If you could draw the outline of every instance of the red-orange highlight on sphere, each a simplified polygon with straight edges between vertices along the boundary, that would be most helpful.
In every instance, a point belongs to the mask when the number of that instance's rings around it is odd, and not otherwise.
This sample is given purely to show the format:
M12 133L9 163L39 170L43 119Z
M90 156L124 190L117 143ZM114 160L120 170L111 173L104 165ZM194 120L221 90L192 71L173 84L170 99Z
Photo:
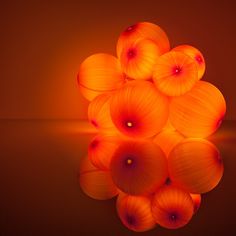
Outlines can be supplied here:
M159 92L151 82L143 81L133 81L127 83L123 88L114 93L112 97L111 96L110 111L112 120L115 125L120 132L130 137L137 138L145 138L153 136L159 132L165 125L167 121L169 112L169 102L167 98Z
M152 210L153 216L157 224L169 229L175 229L180 228L186 225L191 219L193 215L194 209L193 202L190 194L177 187L171 185L169 186L165 186L159 189L155 194L153 198L152 205Z

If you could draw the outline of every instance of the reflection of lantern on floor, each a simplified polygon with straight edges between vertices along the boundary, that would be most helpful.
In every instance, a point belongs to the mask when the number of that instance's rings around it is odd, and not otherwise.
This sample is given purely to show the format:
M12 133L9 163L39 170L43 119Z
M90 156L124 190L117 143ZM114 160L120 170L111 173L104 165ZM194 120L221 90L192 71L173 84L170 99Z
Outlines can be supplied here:
M223 174L223 163L218 150L213 144L208 141L201 139L187 139L180 143L174 148L169 155L168 162L169 172L171 180L175 184L179 186L189 192L194 193L204 193L209 191L216 187L220 180Z
M209 83L204 81L198 81L192 90L182 96L173 98L170 103L170 120L172 124L179 132L188 137L194 137L203 138L208 136L215 132L220 125L225 114L226 110L226 106L224 98L220 91L216 87Z
M143 38L151 40L157 45L161 53L162 54L168 51L169 51L170 47L168 38L166 34L159 26L152 23L146 22L141 22L134 25L130 26L124 31L123 31L119 37L117 44L117 54L119 58L123 49L126 45L136 41L138 39Z
M200 207L201 203L201 195L199 194L190 194L191 197L193 201L194 207L194 213L196 213Z
M113 182L109 171L103 171L98 169L91 164L90 160L86 157L81 161L79 179L80 185L84 193L90 197L94 199L101 200L106 200L112 198L118 194L118 190L116 186L115 186Z
M153 136L162 130L168 118L168 105L169 101L164 95L160 94L151 82L143 81L133 81L128 83L121 89L114 93L111 99L110 107L111 117L116 127L124 134L128 136L140 138L144 138Z
M168 129L161 132L157 135L154 137L153 142L154 142L159 145L162 150L163 150L166 155L167 159L170 152L176 145L182 141L183 141L184 137L177 131Z
M191 220L193 213L194 208L193 207L193 202L190 194L182 190L171 185L172 186L166 186L159 189L155 194L153 198L152 205L152 210L153 216L157 224L158 224L166 228L173 229L179 228L185 225Z
M111 161L110 168L112 179L119 189L126 193L134 195L147 194L151 193L154 191L164 183L168 175L167 164L167 160L162 150L157 145L150 141L124 141L119 147L114 154Z
M135 196L127 195L123 193L120 193L117 199L117 204L116 204L119 217L124 225L128 228L134 231L139 232L143 232L151 229L155 227L156 224L152 215L151 208L151 199L147 197L143 196Z
M93 165L102 170L109 170L110 166L110 162L112 157L114 153L118 147L121 141L120 137L114 135L104 134L99 134L92 139L88 148L88 156L91 161Z
M116 129L111 119L110 112L110 95L108 94L102 94L100 95L99 95L90 102L88 109L88 119L92 125L102 132L104 131L109 132L116 132Z
M128 44L123 48L120 59L121 65L124 72L128 77L135 79L151 79L153 71L153 67L156 62L157 58L159 57L160 53L158 46L151 40L147 39L140 39Z
M159 57L154 68L153 76L153 80L156 86L160 91L169 96L178 96L184 94L188 91L192 89L198 79L197 65L193 59L185 54L184 53L171 51Z
M91 101L94 98L98 95L104 93L111 92L121 87L125 82L122 70L121 69L119 61L113 56L108 54L104 54L100 53L101 54L95 54L91 56L84 60L80 67L78 77L78 81L81 92L85 98Z
M198 77L200 80L203 76L205 71L205 67L206 67L204 58L202 54L199 50L192 46L188 45L181 45L172 49L172 51L178 51L183 53L189 56L193 59L194 59L197 65L198 69Z

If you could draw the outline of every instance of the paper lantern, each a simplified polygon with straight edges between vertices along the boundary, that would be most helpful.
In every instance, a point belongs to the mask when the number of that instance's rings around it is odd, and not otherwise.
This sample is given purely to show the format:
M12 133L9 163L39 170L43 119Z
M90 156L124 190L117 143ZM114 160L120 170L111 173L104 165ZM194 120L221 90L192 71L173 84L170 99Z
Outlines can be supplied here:
M194 207L194 213L196 213L200 207L201 203L201 195L199 194L190 194L191 197L193 201Z
M101 94L92 100L88 107L88 119L89 121L94 127L103 132L116 132L116 128L113 123L111 119L110 112L110 94Z
M210 135L215 132L220 125L225 114L226 110L226 104L223 96L219 90L213 85L208 82L202 81L198 81L192 90L182 96L173 98L170 103L170 120L172 124L179 132L188 137L204 138Z
M81 161L80 168L80 173L79 178L80 186L84 193L90 197L97 200L106 200L112 198L118 194L118 190L116 186L115 186L113 182L109 171L102 171L93 166L89 159L86 157Z
M169 119L168 119L165 125L162 130L162 132L165 131L176 131L176 130L171 123Z
M124 32L123 31L119 37L117 44L117 54L119 58L120 56L122 51L126 46L126 45L136 41L138 39L143 38L152 40L158 47L161 53L162 54L168 51L169 51L170 47L168 38L166 34L159 26L152 23L146 22L142 22L129 26Z
M153 141L160 146L160 147L164 152L165 153L167 158L171 150L179 143L184 140L184 136L182 135L178 132L174 130L165 130L167 131L163 131L156 136L154 137Z
M118 147L121 141L121 139L119 136L106 134L100 134L96 136L95 136L90 143L88 149L88 156L94 166L102 170L109 170L110 162L112 157L114 153Z
M151 82L143 81L133 81L128 83L123 88L119 90L112 96L110 106L110 111L112 120L116 127L125 135L132 137L141 138L145 138L153 136L162 130L168 118L169 110L168 106L169 102L167 98L160 94Z
M160 55L160 51L158 47L152 40L146 39L139 39L135 41L130 43L131 44L126 44L121 53L120 60L122 68L125 74L129 77L135 79L151 79L153 71L153 67L157 60L157 59Z
M150 198L143 196L135 196L127 195L123 193L120 193L117 199L117 205L116 205L119 218L125 226L131 230L138 232L143 232L151 229L155 227L156 224L151 211L151 202Z
M90 101L100 94L107 93L111 92L123 86L125 81L121 67L118 59L111 55L107 54L99 53L100 54L95 54L87 58L82 62L77 79L82 93L84 97Z
M219 152L215 146L211 143L203 139L187 139L180 143L174 148L169 155L168 160L169 174L172 182L177 185L189 192L198 194L207 192L211 190L216 187L220 180L223 174L224 169L222 160Z
M176 187L171 185L172 186L165 186L159 189L154 196L152 203L152 210L153 216L157 224L161 225L163 227L170 229L176 229L184 226L191 220L193 213L194 208L193 207L193 202L190 194Z
M193 59L194 59L197 65L198 71L198 77L200 80L203 76L205 71L205 67L206 67L204 58L202 54L199 50L192 46L188 45L181 45L172 49L172 51L177 51L182 52L189 56Z
M128 194L135 195L139 195L148 194L153 192L164 183L168 175L167 162L166 158L162 150L157 145L152 142L147 140L148 141L124 141L119 147L114 154L111 161L110 166L111 175L114 182L120 190Z
M192 89L198 79L198 73L197 66L195 62L192 58L185 54L180 52L171 51L165 54L164 54L158 58L156 63L154 67L153 76L153 80L156 86L160 91L169 96L179 96L183 94Z

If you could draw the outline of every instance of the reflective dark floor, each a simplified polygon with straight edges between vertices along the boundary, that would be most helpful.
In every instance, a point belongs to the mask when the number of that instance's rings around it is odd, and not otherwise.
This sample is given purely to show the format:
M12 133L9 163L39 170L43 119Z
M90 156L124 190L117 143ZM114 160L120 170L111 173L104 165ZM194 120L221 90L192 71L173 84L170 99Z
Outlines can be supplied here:
M81 158L86 156L88 144L94 134L94 130L85 122L72 121L2 120L0 124L0 199L0 236L17 235L58 235L106 235L117 236L138 234L125 228L117 217L115 206L115 199L104 201L99 201L91 199L82 192L77 180L77 174ZM209 138L219 149L222 155L225 169L223 178L218 186L212 191L202 196L201 208L186 227L176 230L169 230L158 227L141 235L192 235L236 235L235 223L236 207L236 179L236 121L225 121L217 133Z

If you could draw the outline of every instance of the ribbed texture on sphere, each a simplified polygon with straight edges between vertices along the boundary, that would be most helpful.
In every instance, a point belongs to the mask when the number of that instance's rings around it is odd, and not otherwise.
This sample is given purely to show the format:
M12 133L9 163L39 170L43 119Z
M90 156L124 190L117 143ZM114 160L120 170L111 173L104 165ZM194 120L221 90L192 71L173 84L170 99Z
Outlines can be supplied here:
M151 208L151 202L150 198L142 196L135 196L127 195L123 193L120 193L117 199L117 204L116 204L118 215L120 219L125 226L131 230L138 232L143 232L151 229L155 227L156 224L152 215Z
M169 112L169 101L164 95L160 94L151 82L143 81L133 81L128 83L123 88L119 90L112 96L110 106L111 117L116 127L124 134L128 136L139 138L145 138L153 136L159 132L163 128L167 121Z
M207 137L216 131L219 127L225 114L226 110L226 104L223 96L221 92L213 85L208 82L202 81L198 81L194 88L186 94L182 96L173 98L170 103L170 120L173 126L181 133L187 137L203 138Z
M168 161L169 173L172 182L186 190L192 193L199 193L197 194L208 192L217 186L223 174L224 169L222 160L219 152L213 144L208 141L201 139L187 139L180 143L174 148L169 155Z

